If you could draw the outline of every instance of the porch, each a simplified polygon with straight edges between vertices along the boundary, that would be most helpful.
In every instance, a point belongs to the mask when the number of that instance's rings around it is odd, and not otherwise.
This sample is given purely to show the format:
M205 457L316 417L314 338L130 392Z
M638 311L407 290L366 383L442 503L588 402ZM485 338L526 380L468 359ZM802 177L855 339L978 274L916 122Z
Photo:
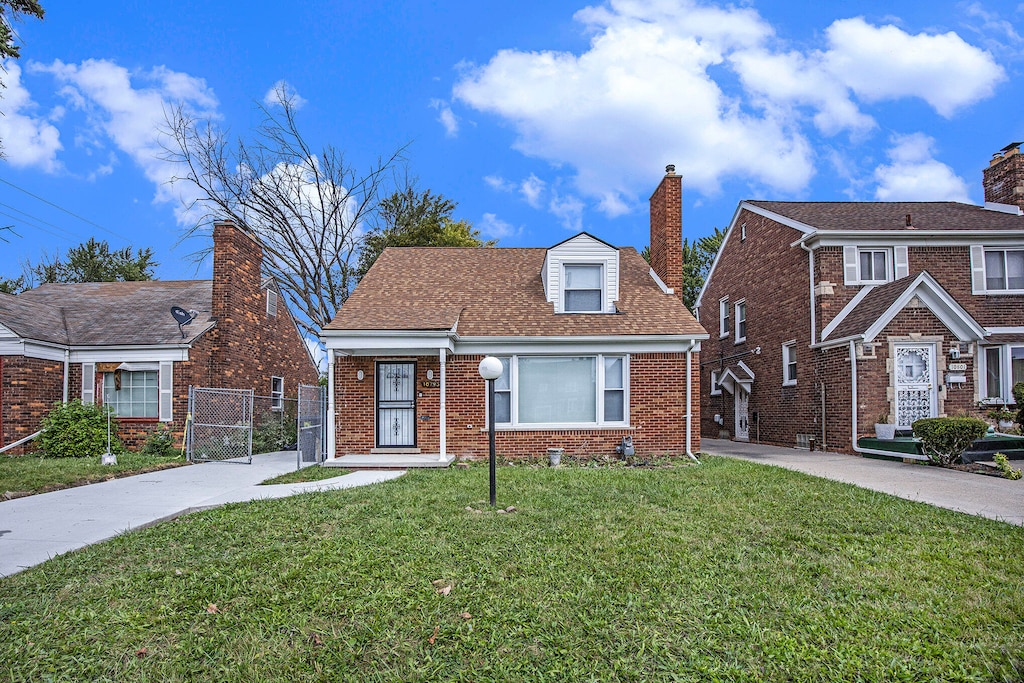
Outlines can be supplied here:
M335 458L331 458L322 463L322 467L333 467L357 470L363 469L378 470L388 470L426 468L444 469L450 466L456 460L455 456L450 454L402 453L390 453L386 454L348 454Z
M1003 453L1011 460L1024 460L1024 437L998 433L990 433L975 441L960 458L965 463L991 461L994 453ZM874 450L891 452L894 457L911 457L915 459L925 459L919 438L913 436L912 432L906 431L892 439L881 439L873 437L860 437L857 446Z

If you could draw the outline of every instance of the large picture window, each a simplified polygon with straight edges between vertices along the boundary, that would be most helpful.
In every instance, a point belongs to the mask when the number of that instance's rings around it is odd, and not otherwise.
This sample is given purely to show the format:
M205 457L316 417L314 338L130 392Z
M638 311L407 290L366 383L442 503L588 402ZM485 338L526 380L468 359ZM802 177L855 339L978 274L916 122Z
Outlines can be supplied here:
M106 372L103 376L103 403L111 408L117 417L132 418L157 418L159 414L158 371L138 371L118 370L114 372Z
M516 356L501 358L504 373L495 382L495 423L505 425L587 425L624 424L628 419L628 365L626 356L599 356Z

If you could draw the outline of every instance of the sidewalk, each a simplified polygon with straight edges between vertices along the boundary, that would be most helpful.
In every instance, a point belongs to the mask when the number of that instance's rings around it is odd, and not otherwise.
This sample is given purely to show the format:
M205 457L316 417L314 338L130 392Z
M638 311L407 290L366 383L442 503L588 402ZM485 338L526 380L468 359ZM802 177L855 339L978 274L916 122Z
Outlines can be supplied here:
M1024 480L1015 481L935 467L825 452L812 452L796 449L724 440L701 438L701 450L708 454L734 457L793 470L948 509L1001 521L1024 527Z
M402 475L404 471L358 471L334 479L313 482L259 486L259 482L295 470L295 452L279 452L254 456L251 465L238 463L202 463L0 502L0 576L6 576L43 562L54 556L111 538L124 532L150 525L190 512L235 502L286 497L312 491L348 488L394 479Z

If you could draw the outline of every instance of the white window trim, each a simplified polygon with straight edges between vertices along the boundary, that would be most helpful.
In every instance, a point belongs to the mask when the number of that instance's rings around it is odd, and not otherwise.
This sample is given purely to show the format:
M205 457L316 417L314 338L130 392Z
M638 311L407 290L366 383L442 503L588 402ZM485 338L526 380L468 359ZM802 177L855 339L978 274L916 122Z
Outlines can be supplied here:
M569 314L603 314L607 312L607 296L608 288L606 263L600 262L580 261L582 262L564 261L560 263L559 286L559 307L560 313ZM581 288L566 288L566 267L586 266L599 268L600 272L601 291L600 306L598 310L580 311L570 311L565 309L565 295L567 291L574 291ZM592 288L587 288L583 291L592 291Z
M134 374L135 373L152 372L156 373L156 386L157 390L156 415L141 415L137 416L125 415L119 415L114 407L111 407L112 413L117 419L124 420L136 420L166 421L161 412L161 386L159 364L156 368L147 367L128 369L121 367L114 371L106 371L99 373L99 395L103 406L112 406L115 404L108 404L106 394L106 375L109 374L113 375L117 370ZM138 364L144 366L149 364Z
M978 355L978 387L977 391L979 402L996 405L1017 405L1013 395L1012 358L1012 350L1024 348L1024 344L1016 343L981 346ZM988 364L987 351L998 347L1000 355L1000 365L999 372L1001 388L1001 396L997 397L985 396L988 392L987 379Z
M610 353L606 354L517 354L501 356L509 359L510 385L510 423L495 423L495 429L499 431L514 431L568 429L596 429L609 428L618 429L629 428L630 382L630 355L625 353ZM536 358L561 356L568 357L583 357L594 358L597 367L596 390L596 422L584 422L520 423L518 412L518 360L523 357ZM623 358L623 420L619 422L604 422L604 408L605 376L604 361L606 357ZM485 394L485 417L489 424L489 403Z
M271 289L267 289L266 312L268 316L277 317L278 297L277 292Z
M1003 252L1004 268L1004 274L1006 270L1006 252L1013 251L1017 251L1024 252L1024 249L1018 249L1010 247L983 247L981 262L982 276L983 292L987 294L996 295L1019 295L1024 294L1024 289L1016 288L1018 289L990 289L988 286L987 263L986 255L990 252Z
M725 321L729 320L729 296L720 298L719 303L719 338L726 338L731 334Z
M796 348L796 340L790 340L790 341L782 344L782 386L797 386L797 379L788 379L788 368L790 364L789 352L790 348L795 356Z
M271 389L270 393L271 403L271 410L274 412L283 412L284 408L284 378L279 376L271 376ZM275 391L274 387L277 380L280 380L280 391Z
M739 300L735 303L733 312L734 316L733 323L733 327L735 331L735 343L738 344L743 342L747 339L746 330L747 320L746 303L745 298ZM740 332L740 317L739 312L742 306L743 312L743 319L744 333L742 337L739 336Z
M719 381L721 372L718 370L711 370L710 379L710 388L709 395L714 396L722 395L722 390Z
M893 254L891 248L883 247L867 247L858 247L857 252L857 263L858 283L866 285L876 285L888 283L893 281ZM880 252L884 254L885 260L885 275L883 279L865 279L861 270L861 255L868 252L873 253Z

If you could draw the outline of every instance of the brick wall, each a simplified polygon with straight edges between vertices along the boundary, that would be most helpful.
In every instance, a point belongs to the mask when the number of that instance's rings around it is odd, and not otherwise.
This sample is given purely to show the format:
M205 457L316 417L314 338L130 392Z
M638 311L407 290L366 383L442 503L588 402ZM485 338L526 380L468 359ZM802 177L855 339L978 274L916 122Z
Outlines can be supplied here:
M682 189L681 176L674 174L674 167L668 166L666 174L650 199L650 263L652 268L669 288L673 289L676 296L681 300L683 296L682 228L681 195Z
M1024 156L1020 155L1019 145L993 156L989 166L983 170L983 184L986 202L994 202L1024 207Z
M789 245L799 236L799 232L744 209L738 217L733 230L724 244L714 275L702 297L700 317L711 338L702 347L701 396L702 434L716 439L722 431L735 435L733 395L723 390L721 395L710 396L710 373L741 361L755 373L748 408L751 440L795 446L797 433L815 433L820 430L816 408L814 365L810 348L809 266L806 251ZM797 386L783 386L782 344L796 340ZM746 299L746 342L735 343L735 302ZM720 339L719 302L723 296L729 296L730 335ZM724 426L713 422L714 414L722 415ZM741 228L746 224L746 239L741 239Z
M2 421L0 425L0 446L12 443L32 434L40 429L42 419L52 409L53 404L62 400L63 390L63 362L16 356L2 356L0 360L0 413ZM38 449L38 442L30 442L4 454L20 454Z
M548 447L562 447L571 455L612 454L624 435L632 436L638 454L684 453L686 445L685 422L686 386L677 380L686 374L686 354L634 354L630 358L630 428L616 429L528 430L499 430L496 435L496 450L504 457L542 456ZM458 355L446 359L447 452L460 457L486 456L489 451L486 416L486 384L479 376L477 369L482 356ZM374 419L375 359L371 357L340 357L335 360L335 397L337 454L368 453L375 445ZM386 360L416 360L416 402L417 445L424 453L438 453L440 448L439 387L424 386L427 371L432 369L435 381L439 380L439 359L435 356ZM693 451L699 450L699 378L695 372L692 378L693 423L691 437ZM699 354L693 353L693 369L699 368ZM365 374L362 380L356 379L359 369Z

